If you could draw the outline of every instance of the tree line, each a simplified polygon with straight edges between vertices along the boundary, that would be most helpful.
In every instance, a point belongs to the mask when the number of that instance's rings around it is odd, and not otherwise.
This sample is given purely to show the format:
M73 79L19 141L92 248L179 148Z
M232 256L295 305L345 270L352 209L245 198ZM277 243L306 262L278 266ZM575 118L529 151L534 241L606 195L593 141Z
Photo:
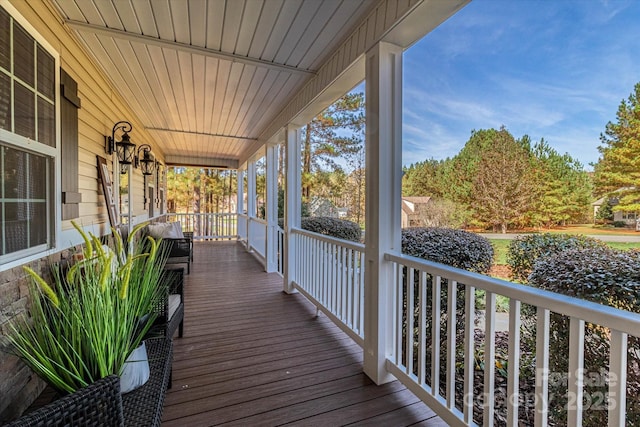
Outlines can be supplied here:
M403 196L432 196L432 206L426 210L427 214L443 213L447 216L445 225L490 228L504 233L509 228L550 227L572 223L588 222L592 221L591 203L597 198L608 197L603 211L609 215L616 211L640 213L640 83L637 83L629 97L621 102L616 114L616 120L608 122L600 138L600 157L593 166L594 173L587 172L581 163L568 154L561 154L542 139L534 144L527 135L516 139L506 128L474 130L463 148L456 156L442 160L429 159L404 168Z
M460 226L488 228L505 233L508 228L539 227L548 227L583 221L589 209L592 192L591 182L581 163L567 154L560 154L543 139L535 143L526 135L517 139L504 127L498 129L488 129L474 130L463 148L456 156L442 160L431 159L413 164L404 169L403 184L403 194L407 196L430 196L435 209L439 205L453 205L446 225L456 227Z

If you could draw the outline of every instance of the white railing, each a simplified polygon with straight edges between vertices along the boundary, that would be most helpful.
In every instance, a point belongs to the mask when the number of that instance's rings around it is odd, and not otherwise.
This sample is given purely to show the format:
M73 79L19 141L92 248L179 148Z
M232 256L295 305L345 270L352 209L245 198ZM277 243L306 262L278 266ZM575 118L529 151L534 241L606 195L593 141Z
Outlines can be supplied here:
M364 346L364 245L334 238L299 229L293 229L291 237L296 239L296 270L294 287L310 300L336 324L354 339L359 345Z
M248 233L248 216L245 214L238 214L237 230L238 234L238 239L245 242L247 245L248 236L247 231Z
M496 334L496 294L509 298L508 329L508 360L506 364L507 398L507 426L518 426L519 402L535 404L535 426L546 426L550 383L549 361L550 311L569 317L569 347L565 356L568 361L568 372L554 373L567 379L567 426L581 426L583 413L588 405L597 403L583 391L587 375L584 371L585 322L608 328L610 339L610 358L608 366L608 392L599 403L604 407L594 409L608 410L608 426L626 426L627 337L640 334L640 315L566 296L504 281L396 253L387 253L384 258L394 264L394 354L387 359L387 369L451 425L473 425L474 402L480 399L483 407L483 425L493 425L495 412ZM537 310L535 340L535 396L528 401L520 390L520 348L521 304L533 305ZM474 337L476 312L475 299L477 290L484 290L486 299L484 323L485 345L477 350ZM485 365L483 391L479 396L474 383L474 367L477 362ZM460 399L454 390L461 380L464 398ZM404 301L415 301L410 316ZM459 304L464 293L464 310ZM460 370L464 371L460 381Z
M266 260L267 229L267 222L263 220L252 217L248 219L248 248L253 250L261 256L263 260Z
M285 234L284 230L280 227L276 225L277 243L277 271L280 275L284 275L284 244L285 244L284 240Z
M182 226L182 230L193 232L193 238L196 240L228 240L237 239L238 235L238 215L235 213L167 213L167 221L179 221Z

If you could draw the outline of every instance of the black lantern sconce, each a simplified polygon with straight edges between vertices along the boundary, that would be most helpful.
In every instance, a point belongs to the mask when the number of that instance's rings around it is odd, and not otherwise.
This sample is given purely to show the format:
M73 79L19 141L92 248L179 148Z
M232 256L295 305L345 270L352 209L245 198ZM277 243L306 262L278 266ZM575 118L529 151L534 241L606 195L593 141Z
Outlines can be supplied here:
M144 144L139 147L137 151L137 155L135 158L135 166L136 168L140 166L142 171L142 175L149 176L153 175L155 167L155 161L151 152L151 148L148 144ZM142 151L142 157L140 152Z
M117 154L120 165L128 165L133 163L135 155L135 149L136 145L130 142L130 138L128 132L132 131L132 125L126 121L119 121L114 126L112 130L112 135L109 137L105 137L105 149L106 153L111 154L115 151ZM122 130L123 133L120 141L116 142L115 137L116 130Z

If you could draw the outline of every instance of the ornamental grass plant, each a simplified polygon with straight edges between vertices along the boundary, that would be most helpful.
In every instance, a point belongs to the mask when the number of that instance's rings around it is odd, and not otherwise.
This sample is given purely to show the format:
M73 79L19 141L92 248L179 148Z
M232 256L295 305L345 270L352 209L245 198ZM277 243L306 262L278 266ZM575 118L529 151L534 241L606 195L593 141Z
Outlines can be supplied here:
M40 376L56 389L64 393L70 393L111 374L120 375L125 361L132 350L138 347L155 319L153 308L166 291L161 276L167 255L160 250L159 243L150 236L134 245L135 237L143 225L137 226L130 234L127 242L123 242L118 232L113 230L113 248L103 246L96 236L86 233L74 223L75 228L81 233L85 243L80 259L66 272L58 266L53 267L54 284L49 286L35 271L25 267L30 277L31 307L29 311L30 315L10 328L9 339L13 351Z

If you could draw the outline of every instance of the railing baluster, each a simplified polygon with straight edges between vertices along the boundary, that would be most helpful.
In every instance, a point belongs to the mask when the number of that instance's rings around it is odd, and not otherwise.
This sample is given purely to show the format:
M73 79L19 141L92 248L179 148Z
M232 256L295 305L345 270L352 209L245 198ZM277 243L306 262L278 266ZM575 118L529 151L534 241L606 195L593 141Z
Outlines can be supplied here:
M473 420L473 410L474 398L473 394L474 388L474 370L475 362L474 358L475 350L474 334L475 314L475 287L471 286L467 286L465 290L465 326L464 349L464 368L463 401L463 409L464 419L466 423L471 424Z
M359 281L358 285L360 289L360 300L359 304L360 308L360 323L361 327L360 328L361 334L363 337L365 332L364 327L364 288L365 266L365 254L364 250L358 252L359 256L359 264L358 268L359 274Z
M395 343L396 343L394 351L396 364L399 366L403 366L402 357L403 348L402 345L402 327L403 301L402 297L404 285L403 272L404 268L401 264L395 263L394 273L395 281L396 282L391 284L394 285L394 298L395 300L393 304L394 310L395 326L394 330L395 336Z
M507 399L507 427L518 427L519 396L519 370L520 348L520 332L521 320L520 313L521 301L510 298L509 307L509 332L508 355Z
M329 284L330 279L329 275L329 271L328 248L329 244L326 242L322 242L321 248L323 267L322 278L321 278L324 289L324 298L323 302L325 306L331 308L330 285Z
M414 331L414 274L415 270L412 268L407 268L408 272L407 277L406 300L406 319L407 323L406 342L406 356L407 360L406 365L406 373L410 376L413 372L413 353ZM402 303L401 301L400 307L402 307Z
M346 277L347 277L346 262L346 255L347 249L342 247L340 251L341 271L341 280L343 296L342 303L342 311L345 323L350 327L352 327L351 319L349 294Z
M341 249L339 245L334 245L333 259L334 271L333 278L334 276L336 299L336 313L340 319L344 321L343 306L342 289L341 282L340 257Z
M426 290L427 275L425 271L420 271L419 286L418 311L419 309L419 323L418 327L419 331L418 360L418 382L421 386L425 384L426 372L426 304L427 299Z
M583 393L584 346L584 321L581 319L570 317L569 332L569 352L568 385L567 424L570 427L582 427Z
M624 425L626 420L626 397L627 347L628 339L627 334L612 329L610 332L611 337L610 352L609 381L609 392L607 402L609 406L608 415L608 427L615 427Z
M494 399L495 393L495 344L496 340L495 333L495 322L496 296L494 293L487 291L486 296L485 321L484 366L484 389L483 402L484 408L483 415L484 425L487 426L493 425L494 421L495 411Z
M440 322L441 312L441 277L437 276L432 282L432 343L431 366L431 381L432 393L435 397L440 395L439 387L440 367L440 352L441 326Z
M535 420L535 427L546 427L548 424L548 391L549 369L549 348L550 314L549 310L538 307L537 310L536 336L536 374L535 403L536 407Z
M353 279L353 265L352 261L353 255L353 250L349 248L346 252L346 285L350 295L351 299L349 305L350 315L349 313L350 324L353 329L359 332L359 326L356 320L358 313L358 308L356 303L358 300L358 290Z
M447 341L446 376L446 398L447 406L452 410L455 406L455 382L456 348L456 314L457 282L448 278L447 307Z

